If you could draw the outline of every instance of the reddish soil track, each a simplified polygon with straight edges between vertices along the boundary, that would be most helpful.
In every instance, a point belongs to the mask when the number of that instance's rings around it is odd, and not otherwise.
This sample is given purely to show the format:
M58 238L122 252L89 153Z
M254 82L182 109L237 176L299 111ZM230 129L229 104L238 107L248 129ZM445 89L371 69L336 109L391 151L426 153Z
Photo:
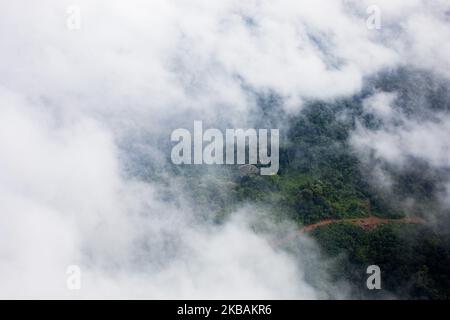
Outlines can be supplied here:
M300 234L304 234L312 231L317 228L328 225L332 224L343 223L350 223L361 227L366 230L371 230L375 228L380 225L391 223L412 224L424 224L425 220L421 218L413 216L396 219L381 218L373 216L368 216L370 217L360 218L334 219L323 220L314 224L306 225L299 229L299 231L295 233L289 235L281 241L274 244L277 246L282 245L296 238Z
M340 223L345 222L357 225L367 230L370 230L380 225L385 224L392 223L415 224L422 224L426 222L423 219L418 217L406 217L399 219L393 219L381 218L373 216L369 216L371 217L361 218L337 219L331 219L320 221L320 222L304 226L298 231L302 234L312 231L317 228L323 226L336 223Z

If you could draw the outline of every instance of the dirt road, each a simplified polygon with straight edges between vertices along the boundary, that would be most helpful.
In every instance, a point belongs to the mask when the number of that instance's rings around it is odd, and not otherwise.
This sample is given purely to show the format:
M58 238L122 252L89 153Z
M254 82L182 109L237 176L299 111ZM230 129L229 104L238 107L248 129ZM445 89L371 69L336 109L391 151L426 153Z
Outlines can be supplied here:
M282 240L275 243L276 247L282 245L294 239L300 234L304 234L312 231L317 228L328 225L337 223L341 223L345 222L360 226L361 227L366 230L371 230L382 224L394 223L409 224L424 224L425 220L419 217L414 216L397 219L380 218L373 216L362 218L357 218L335 219L329 219L323 220L313 224L306 225L299 229L298 232L290 234Z
M399 219L395 219L381 218L373 216L369 216L371 217L361 218L335 219L329 219L321 221L320 222L304 226L299 231L301 234L309 232L319 227L331 224L345 222L360 226L365 229L368 230L372 229L382 224L394 223L413 224L422 224L426 222L423 219L418 217L406 217Z

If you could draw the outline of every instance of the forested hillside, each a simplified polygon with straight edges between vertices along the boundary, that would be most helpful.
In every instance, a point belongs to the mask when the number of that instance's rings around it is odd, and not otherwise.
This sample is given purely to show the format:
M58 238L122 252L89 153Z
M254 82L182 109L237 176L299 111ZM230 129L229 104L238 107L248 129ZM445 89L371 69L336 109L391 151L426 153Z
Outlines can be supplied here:
M351 144L350 137L359 125L374 131L383 125L382 121L364 108L364 99L380 90L389 90L399 92L396 107L412 118L432 118L433 114L429 109L448 111L448 98L440 82L431 78L426 83L422 80L428 76L418 71L409 72L401 69L396 72L387 73L369 81L367 88L360 96L332 101L313 101L306 103L299 114L270 117L270 110L279 112L279 101L275 95L260 99L261 114L260 119L264 126L277 125L279 120L283 121L280 154L280 169L277 175L263 176L255 174L241 175L237 165L217 169L206 166L202 168L187 166L172 169L178 175L199 209L215 212L215 220L219 223L227 218L228 214L247 203L269 209L274 219L291 221L299 227L329 219L343 219L374 216L394 219L410 216L424 218L424 225L396 224L382 225L370 230L346 223L329 225L315 229L310 235L317 240L326 256L333 258L336 265L332 272L335 281L348 280L358 288L365 280L365 268L371 264L379 264L385 275L382 292L375 293L357 289L354 294L361 297L386 297L390 295L408 298L448 298L450 285L450 244L447 234L428 222L430 216L442 214L443 209L439 205L438 196L446 179L441 169L434 168L419 158L409 157L407 166L400 168L381 162L384 170L389 173L391 186L389 191L376 185L369 163L362 161ZM407 199L414 199L413 204L407 205ZM418 95L423 104L417 105ZM422 79L418 84L413 78Z

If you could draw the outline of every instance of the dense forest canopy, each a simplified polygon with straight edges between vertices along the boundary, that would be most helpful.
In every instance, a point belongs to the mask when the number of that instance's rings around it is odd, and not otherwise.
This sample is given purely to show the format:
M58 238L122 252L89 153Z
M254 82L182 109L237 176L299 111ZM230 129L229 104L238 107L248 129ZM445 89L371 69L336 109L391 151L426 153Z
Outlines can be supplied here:
M345 279L357 286L365 280L364 268L371 264L378 264L386 273L384 292L367 294L367 290L358 290L354 294L364 297L387 297L391 295L407 298L448 298L450 285L450 245L447 231L432 223L434 216L445 216L446 209L439 200L449 178L449 169L433 166L419 157L408 156L407 165L399 166L376 158L373 153L367 158L361 157L351 140L359 126L375 132L384 126L383 119L365 108L365 99L380 92L396 92L394 109L409 119L436 121L437 112L448 114L450 101L444 80L419 70L397 69L367 80L366 88L362 94L349 98L330 101L312 101L305 104L297 115L282 115L280 108L281 98L274 95L259 96L261 119L255 121L260 125L278 125L281 118L285 122L282 129L280 152L280 170L276 176L240 175L237 164L222 168L184 166L171 168L180 177L198 209L215 212L214 220L218 223L227 219L227 215L243 205L250 204L269 209L274 218L281 220L287 219L296 223L299 227L328 219L344 219L374 216L395 219L407 216L417 216L425 219L427 225L388 225L369 230L346 223L339 223L315 229L311 235L318 241L325 255L336 257L333 275L336 282ZM375 182L374 167L381 167L390 180L389 188ZM277 117L271 120L269 115L277 112Z

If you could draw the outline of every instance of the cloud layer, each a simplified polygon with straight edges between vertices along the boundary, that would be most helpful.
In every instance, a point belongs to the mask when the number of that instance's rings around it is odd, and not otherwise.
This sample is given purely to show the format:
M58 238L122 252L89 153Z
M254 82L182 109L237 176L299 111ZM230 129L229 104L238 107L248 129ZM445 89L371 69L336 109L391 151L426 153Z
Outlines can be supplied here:
M295 113L308 98L330 100L359 93L366 78L386 69L407 65L428 69L444 77L448 76L449 33L446 1L437 1L432 5L419 1L379 1L384 31L366 29L367 5L352 1L218 1L86 1L42 1L38 4L19 0L0 4L0 216L0 296L5 298L32 297L245 298L321 298L325 294L305 281L303 261L271 246L265 235L253 232L250 208L235 213L230 221L220 226L199 222L196 214L187 204L177 205L159 199L157 182L139 180L125 172L127 157L144 158L154 167L164 156L164 151L153 144L156 138L195 118L220 120L236 123L252 121L257 105L254 93L276 92L282 99L285 110ZM449 133L447 120L425 126L411 120L402 130L388 127L384 132L360 132L354 141L359 146L372 145L381 157L401 158L399 145L408 146L407 154L429 154L428 160L438 165L447 162L447 143L431 144L437 136ZM82 291L73 292L66 289L66 267L73 264L79 264L83 274ZM367 103L381 116L391 120L390 95L382 95ZM81 30L68 30L66 9L72 3L81 8ZM315 247L306 239L301 239L308 253L314 255Z

